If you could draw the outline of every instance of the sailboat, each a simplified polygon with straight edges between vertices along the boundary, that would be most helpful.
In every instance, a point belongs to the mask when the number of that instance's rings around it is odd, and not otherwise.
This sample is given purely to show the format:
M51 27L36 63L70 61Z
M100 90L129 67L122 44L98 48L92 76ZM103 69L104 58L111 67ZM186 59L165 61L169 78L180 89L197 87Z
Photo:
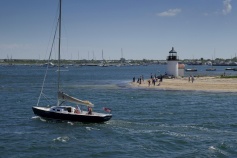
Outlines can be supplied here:
M216 68L213 67L213 64L211 64L211 68L207 68L206 71L216 71Z
M48 107L40 106L39 107L39 102L43 94L43 90L45 78L44 79L43 84L37 105L32 107L34 114L43 118L50 119L72 121L90 123L101 123L110 120L112 117L111 110L108 108L104 108L105 111L110 113L104 113L92 112L92 107L95 107L94 106L90 101L82 100L73 97L63 92L60 87L60 64L61 34L61 8L62 0L60 0L59 3L59 16L57 25L59 37L58 46L58 72L57 70L58 76L58 84L57 101L56 105L46 106ZM79 105L82 106L86 106L88 109L88 111L84 111L80 109ZM75 106L70 106L66 104L69 103L77 105ZM46 73L47 75L47 71L46 69Z
M216 68L213 67L213 60L212 58L211 67L212 68L207 68L206 71L216 71ZM215 55L215 50L214 53Z
M198 70L195 68L188 68L186 69L185 70L185 71L189 72L193 72ZM192 60L191 65L194 65L194 62L193 64L194 58L193 61ZM196 64L195 63L195 65L196 65Z
M108 65L107 65L105 60L103 56L103 49L102 52L102 59L101 64L98 65L101 67L108 67Z

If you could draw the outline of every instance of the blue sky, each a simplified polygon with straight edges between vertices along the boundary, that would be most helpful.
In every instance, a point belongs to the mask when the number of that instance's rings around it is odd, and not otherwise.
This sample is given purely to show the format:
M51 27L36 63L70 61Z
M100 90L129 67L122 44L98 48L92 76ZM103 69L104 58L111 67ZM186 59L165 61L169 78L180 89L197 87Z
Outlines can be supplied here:
M237 4L237 0L63 0L62 13L62 58L67 59L102 59L102 49L104 58L108 60L124 58L129 59L155 59L164 60L173 46L176 50L180 59L206 58L233 58L237 53L237 13L236 8ZM49 52L56 21L58 5L58 0L0 0L0 59L5 59L9 58L18 59L47 59ZM56 49L54 49L53 58L56 58Z

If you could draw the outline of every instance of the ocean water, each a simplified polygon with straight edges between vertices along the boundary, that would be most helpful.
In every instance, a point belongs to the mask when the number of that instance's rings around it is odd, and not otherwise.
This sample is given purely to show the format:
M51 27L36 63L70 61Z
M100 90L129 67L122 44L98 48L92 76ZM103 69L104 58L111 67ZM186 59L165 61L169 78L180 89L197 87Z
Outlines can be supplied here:
M158 75L165 72L165 65L151 65L149 66L111 67L76 67L62 68L61 74L62 86L65 92L81 99L89 100L95 104L94 111L102 112L102 107L108 107L112 109L113 116L111 120L102 124L88 124L69 122L47 121L34 115L31 107L36 105L38 99L42 84L45 68L34 66L12 66L8 67L4 66L0 67L0 139L0 157L17 158L68 157L138 157L229 157L237 157L237 93L231 93L192 91L172 91L131 88L128 84L134 76L137 77L144 74L144 78L149 78L151 73ZM56 69L51 68L48 73L45 91L54 101L56 97L56 82L55 78L57 74ZM205 72L205 66L199 66L197 74L202 75L209 75L222 74L225 67L217 67L217 72ZM43 101L39 105L47 105L47 102ZM233 71L227 73L237 73Z

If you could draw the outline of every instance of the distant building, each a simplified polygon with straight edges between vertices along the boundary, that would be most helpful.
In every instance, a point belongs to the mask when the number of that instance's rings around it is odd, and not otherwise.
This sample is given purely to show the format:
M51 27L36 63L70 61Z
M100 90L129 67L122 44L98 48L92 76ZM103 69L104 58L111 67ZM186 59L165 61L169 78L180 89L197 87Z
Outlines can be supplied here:
M178 64L178 76L183 77L184 77L185 67L185 65L183 64Z
M167 75L171 75L172 76L177 77L179 76L178 71L178 63L179 59L178 58L177 53L174 49L173 46L171 51L169 51L169 56L167 58Z

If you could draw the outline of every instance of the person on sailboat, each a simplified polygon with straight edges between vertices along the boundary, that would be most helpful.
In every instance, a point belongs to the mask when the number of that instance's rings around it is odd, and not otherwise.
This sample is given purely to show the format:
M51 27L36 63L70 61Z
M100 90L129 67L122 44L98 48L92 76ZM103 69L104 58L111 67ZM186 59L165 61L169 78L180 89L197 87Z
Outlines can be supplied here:
M91 115L92 113L92 108L90 107L88 107L88 114Z
M79 114L80 112L81 114L81 111L78 105L77 106L77 107L74 112L75 113Z

